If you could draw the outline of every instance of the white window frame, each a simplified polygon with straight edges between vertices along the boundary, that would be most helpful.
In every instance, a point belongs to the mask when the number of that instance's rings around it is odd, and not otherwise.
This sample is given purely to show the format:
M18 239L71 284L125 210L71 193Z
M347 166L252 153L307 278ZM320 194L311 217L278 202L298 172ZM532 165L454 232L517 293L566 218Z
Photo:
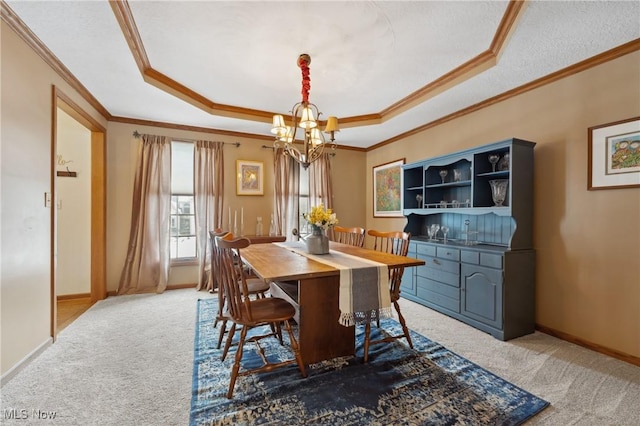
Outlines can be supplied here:
M195 197L193 191L193 154L188 162L176 157L176 150L177 144L193 144L189 142L174 140L172 143L172 178L170 222L171 227L170 238L170 249L171 265L197 263L198 255L195 224ZM186 256L180 257L179 247L181 238L188 238L193 240L193 248L194 256ZM186 218L190 218L191 232L184 234L179 233L180 223ZM190 185L184 181L180 182L178 179L174 179L174 174L176 170L180 170L184 173L185 170L190 171L190 176L186 176L188 183L190 180ZM191 212L181 212L179 203L186 198L190 199ZM178 234L174 233L177 228Z

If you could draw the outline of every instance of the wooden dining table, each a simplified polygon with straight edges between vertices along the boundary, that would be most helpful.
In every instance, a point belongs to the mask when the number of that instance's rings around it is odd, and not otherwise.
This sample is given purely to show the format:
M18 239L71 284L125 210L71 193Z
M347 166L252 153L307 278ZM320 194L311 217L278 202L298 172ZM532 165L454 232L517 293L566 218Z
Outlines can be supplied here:
M295 252L289 248L276 244L253 244L241 250L242 260L261 278L271 282L270 292L273 297L280 297L290 302L296 309L295 319L298 325L298 341L302 358L305 364L313 363L338 357L355 355L355 326L342 326L339 322L340 313L339 302L340 270ZM412 267L425 264L423 260L332 242L329 250L343 253L387 265L388 268ZM300 242L300 247L304 247L304 243Z

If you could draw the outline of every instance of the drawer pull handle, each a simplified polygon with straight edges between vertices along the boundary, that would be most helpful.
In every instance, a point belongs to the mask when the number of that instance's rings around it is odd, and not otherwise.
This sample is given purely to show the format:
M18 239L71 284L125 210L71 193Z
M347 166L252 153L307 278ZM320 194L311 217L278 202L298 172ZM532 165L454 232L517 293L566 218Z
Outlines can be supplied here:
M440 265L440 263L437 259L433 259L433 263L437 265Z

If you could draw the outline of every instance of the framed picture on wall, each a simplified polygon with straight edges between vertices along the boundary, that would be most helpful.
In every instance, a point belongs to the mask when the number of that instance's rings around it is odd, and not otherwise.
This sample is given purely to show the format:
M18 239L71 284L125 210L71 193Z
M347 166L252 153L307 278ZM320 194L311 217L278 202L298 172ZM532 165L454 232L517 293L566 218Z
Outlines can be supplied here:
M237 181L236 190L237 195L264 195L264 177L263 164L262 162L242 160L236 160Z
M373 167L373 189L374 217L402 217L403 195L403 177L402 168L405 158L376 166Z
M640 187L640 117L633 118L591 127L587 130L589 134L588 147L588 190Z

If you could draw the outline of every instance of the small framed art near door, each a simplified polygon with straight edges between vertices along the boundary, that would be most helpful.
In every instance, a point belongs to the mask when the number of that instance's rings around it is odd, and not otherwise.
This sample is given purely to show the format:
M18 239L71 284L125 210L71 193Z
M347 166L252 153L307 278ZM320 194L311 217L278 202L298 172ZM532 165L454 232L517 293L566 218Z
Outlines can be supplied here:
M640 187L640 117L632 118L591 127L588 130L588 190L609 189Z

